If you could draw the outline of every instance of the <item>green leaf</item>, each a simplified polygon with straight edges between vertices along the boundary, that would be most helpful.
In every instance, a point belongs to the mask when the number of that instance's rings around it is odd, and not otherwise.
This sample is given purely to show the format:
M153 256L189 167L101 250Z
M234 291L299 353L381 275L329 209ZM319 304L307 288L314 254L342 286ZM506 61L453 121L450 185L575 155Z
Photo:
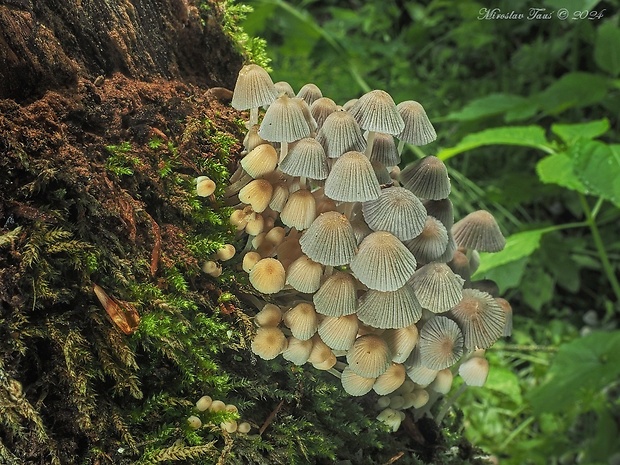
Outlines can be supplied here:
M480 266L472 278L474 280L485 278L487 272L502 265L513 262L522 258L530 256L539 247L541 238L549 229L547 228L521 232L512 235L507 238L505 247L502 251L494 253L480 253Z
M503 294L506 290L517 287L520 283L528 261L528 257L523 257L523 258L501 265L489 270L484 273L484 278L494 281L498 286L501 294Z
M608 119L604 117L604 119L592 121L586 123L568 124L553 124L551 127L552 132L559 136L562 140L568 144L575 142L578 138L591 139L596 138L606 133L610 127Z
M606 97L609 85L608 79L602 76L583 72L574 72L566 74L552 84L546 89L535 97L535 99L542 110L549 114L558 114L570 108L578 108L591 105L600 102Z
M546 139L544 129L538 126L509 126L489 129L469 135L464 138L454 147L441 150L436 156L442 160L446 160L460 153L483 146L492 145L511 145L531 147L549 152L552 149Z
M519 380L515 374L510 370L506 368L498 366L494 366L489 370L489 374L484 388L502 393L509 397L515 404L519 405L522 403L522 399Z
M597 36L594 51L594 58L598 66L603 70L616 77L620 74L620 29L611 22L606 22L597 29Z
M493 94L471 101L460 110L449 114L445 119L457 121L468 121L499 114L520 106L528 101L526 98L520 96L507 94L498 94Z
M559 412L573 406L579 406L584 411L588 406L581 405L581 401L586 398L586 394L598 393L611 382L615 381L620 374L620 359L617 355L620 351L620 330L611 332L595 332L563 345L559 349L549 371L549 377L544 384L534 389L528 396L533 407L538 412Z
M608 145L601 142L580 140L569 149L574 161L574 168L577 175L581 181L592 193L596 194L620 207L620 145Z
M585 194L588 191L574 172L573 162L572 158L565 153L557 153L548 156L540 160L536 166L536 171L541 182L547 184L556 184L565 188Z
M554 294L555 286L553 278L546 272L539 268L531 267L524 276L520 287L522 296L525 303L535 310L540 311L544 305L552 300Z

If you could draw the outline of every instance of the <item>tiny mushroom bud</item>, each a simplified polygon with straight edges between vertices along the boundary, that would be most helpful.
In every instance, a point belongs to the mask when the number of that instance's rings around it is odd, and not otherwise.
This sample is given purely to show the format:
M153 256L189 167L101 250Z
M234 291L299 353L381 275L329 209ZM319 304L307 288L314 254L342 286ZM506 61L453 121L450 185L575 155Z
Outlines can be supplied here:
M235 247L231 244L225 244L223 247L218 250L216 254L217 258L223 261L225 261L229 260L235 255L236 251Z
M212 398L209 396L202 396L196 403L196 408L200 411L204 411L206 410L211 406L212 402Z
M218 412L225 411L226 407L226 405L223 401L219 400L213 400L210 406L209 407L209 411L214 412Z
M241 422L237 427L237 431L238 433L247 434L251 429L251 425L247 422Z
M215 182L206 176L200 176L196 178L196 195L203 197L207 197L213 194L216 188Z
M197 429L201 427L202 425L202 421L196 416L191 416L187 418L187 420L188 426L192 429Z

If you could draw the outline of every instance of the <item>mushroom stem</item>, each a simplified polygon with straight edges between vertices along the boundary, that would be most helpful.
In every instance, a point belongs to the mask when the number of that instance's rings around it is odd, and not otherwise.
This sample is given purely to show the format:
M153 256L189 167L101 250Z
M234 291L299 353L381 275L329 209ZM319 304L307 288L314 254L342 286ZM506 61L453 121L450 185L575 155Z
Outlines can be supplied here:
M288 152L288 142L284 141L282 141L281 144L280 152L279 163L281 163L284 159L286 156Z
M328 278L329 277L332 275L333 271L333 266L329 265L326 265L325 268L324 273L324 277Z
M306 187L307 180L306 176L300 176L299 181L300 190L301 189L305 189Z
M341 373L335 369L333 368L329 368L331 369L325 370L336 377L340 379L341 377Z
M399 156L402 155L403 150L404 148L405 142L404 140L400 140L398 145L397 149Z
M239 178L239 179L234 182L228 186L226 188L224 193L225 197L229 197L233 196L239 192L243 187L253 180L252 176L244 172Z
M365 150L365 154L369 159L372 152L372 146L373 146L376 134L376 131L369 131L367 141L367 145Z
M345 202L343 208L343 214L350 220L351 220L353 216L353 212L355 204L355 202Z
M344 370L348 365L347 364L343 362L337 361L333 368L336 369Z
M438 413L435 419L437 425L440 425L443 419L456 400L463 394L466 389L467 389L468 385L463 383L459 388L444 404L441 409Z
M255 108L251 108L250 111L250 117L248 125L248 129L250 129L255 125L258 123L258 116L259 108L257 107Z

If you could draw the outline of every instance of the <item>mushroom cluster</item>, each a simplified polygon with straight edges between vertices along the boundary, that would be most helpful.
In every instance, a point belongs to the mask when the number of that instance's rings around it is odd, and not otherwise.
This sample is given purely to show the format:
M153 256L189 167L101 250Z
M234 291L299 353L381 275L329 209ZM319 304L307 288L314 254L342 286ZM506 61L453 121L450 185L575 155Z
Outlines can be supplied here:
M298 366L309 362L316 368L337 374L346 393L358 397L373 390L382 396L401 391L408 396L407 407L422 408L425 387L439 385L439 392L448 392L459 363L478 350L489 348L497 339L511 332L511 308L489 284L470 280L478 265L477 251L494 252L503 249L505 240L492 214L482 210L471 213L455 223L449 194L451 189L447 168L439 158L430 155L399 170L398 165L404 144L424 145L436 139L436 133L421 104L410 100L396 105L389 93L376 89L340 107L312 84L305 85L296 95L287 83L273 83L268 73L255 64L243 67L236 84L232 104L237 110L250 110L244 155L226 190L228 204L237 206L229 220L245 241L242 266L255 290L269 298L254 318L258 326L251 350L263 360L281 356ZM266 108L260 125L260 108Z
M197 415L211 415L220 412L225 412L232 415L235 418L239 418L237 406L231 404L227 404L220 400L213 400L209 395L204 395L197 401L195 406L196 414L188 417L187 420L188 427L192 429L200 429L203 425L203 420ZM246 421L238 423L236 419L229 419L220 423L220 428L229 433L234 433L234 432L246 434L251 430L251 425Z

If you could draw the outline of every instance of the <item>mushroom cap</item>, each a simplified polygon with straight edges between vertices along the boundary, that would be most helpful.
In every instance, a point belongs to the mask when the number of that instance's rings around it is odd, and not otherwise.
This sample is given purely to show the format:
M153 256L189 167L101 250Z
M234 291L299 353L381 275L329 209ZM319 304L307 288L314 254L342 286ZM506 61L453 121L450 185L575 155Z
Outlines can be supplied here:
M315 101L323 96L321 91L318 86L312 83L307 83L300 89L296 96L297 97L303 99L309 106Z
M337 111L338 107L335 102L331 99L326 97L322 97L317 99L312 103L310 107L310 111L316 122L319 129L321 128L326 118L333 112Z
M213 401L213 400L210 396L206 395L200 398L196 403L196 409L200 411L206 411L211 405Z
M416 384L423 387L428 386L435 378L438 372L438 370L431 369L421 364L420 352L419 347L416 346L405 363L405 367L407 368L407 376Z
M468 281L471 277L471 273L469 265L469 260L466 254L459 250L456 250L451 261L447 263L454 273L458 275L466 281Z
M452 226L452 233L456 242L459 246L486 252L496 252L502 250L505 245L505 240L495 219L490 213L484 210L479 210L469 214Z
M420 263L429 263L436 260L442 256L446 250L449 242L448 233L444 225L438 220L431 216L427 216L423 230L419 235L412 239L404 242L405 246L409 249Z
M462 378L465 384L472 386L476 386L480 387L485 384L489 370L489 364L485 357L473 356L459 366L459 374Z
M329 174L325 182L325 195L334 200L346 202L362 202L377 199L380 193L380 186L371 164L367 157L362 153L354 151L349 151L340 156L333 165Z
M324 317L318 327L318 333L327 346L335 350L349 350L355 341L359 328L357 316L354 314L338 317Z
M430 384L429 388L435 392L446 395L450 390L452 386L453 378L452 372L448 367L439 371L434 381Z
M384 292L371 289L361 298L358 306L357 315L360 320L367 325L377 328L384 329L402 328L410 326L417 322L422 317L422 309L415 296L413 289L406 285L397 290Z
M249 273L249 278L250 282L256 290L264 294L273 294L282 290L285 284L285 271L281 262L273 258L264 258L256 263Z
M291 331L292 335L296 338L302 340L308 340L315 334L318 328L318 317L313 305L309 303L303 302L298 304L286 312L283 316L283 322Z
M313 261L305 255L303 255L298 258L289 266L287 271L286 282L292 286L296 290L303 293L315 293L319 288L323 270L323 266L319 263Z
M245 65L240 71L235 86L231 103L232 107L238 110L245 110L271 104L278 96L271 78L265 70L256 64Z
M289 196L289 189L285 183L278 183L273 186L273 190L272 197L269 203L269 208L277 212L281 212L286 204Z
M366 146L366 141L359 126L353 117L347 111L333 111L324 121L317 135L317 140L323 147L328 158L337 158L349 151L363 151Z
M505 313L506 319L504 330L502 335L505 337L509 337L512 333L513 321L513 313L511 304L505 299L497 297L495 299Z
M376 176L380 186L389 185L393 184L393 179L391 178L389 173L386 168L382 163L375 161L371 161L371 165Z
M392 355L392 361L398 363L404 363L407 359L417 344L419 339L419 332L416 325L411 325L403 328L391 329L384 332L382 336L388 345L390 352Z
M449 314L459 325L464 335L464 343L466 348L471 349L482 348L482 349L490 347L497 339L503 335L506 318L505 314L501 307L497 302L490 294L474 289L464 289L461 301L450 310Z
M196 178L196 195L203 197L207 197L211 195L215 192L216 186L215 182L206 176L200 176Z
M293 363L296 365L301 366L307 362L313 347L313 339L303 340L298 339L291 335L288 339L288 343L287 348L283 351L282 355L284 359Z
M350 369L359 375L368 378L376 378L387 370L391 364L391 356L387 344L381 337L374 335L365 335L356 339L356 340L346 356Z
M397 109L392 97L386 92L382 90L373 90L365 94L358 99L349 111L356 120L361 128L365 130L395 135L400 133L403 129L405 124Z
M239 199L242 203L249 204L252 208L254 212L259 213L263 212L269 205L273 192L273 188L270 182L264 179L255 179L239 190Z
M263 139L274 142L292 142L310 136L310 131L303 110L297 102L284 94L280 96L270 105L265 114L259 130L259 134Z
M391 187L382 189L378 199L362 203L362 210L364 219L369 227L375 231L388 231L401 240L408 240L412 239L420 234L424 228L427 216L426 211L419 199L407 189L400 187Z
M401 160L393 136L389 134L381 133L376 133L374 139L374 140L369 158L371 162L378 162L385 166L395 166L399 164Z
M434 156L428 156L424 158L406 166L400 173L400 179L404 187L410 190L417 196L424 199L438 200L447 198L451 191L450 182L446 166L440 159Z
M377 231L366 236L359 246L358 252L351 260L350 266L358 280L370 288L381 291L394 291L402 287L411 277L415 271L416 261L413 255L401 241L389 232Z
M338 212L326 212L318 216L303 235L299 241L303 252L313 260L324 265L337 266L348 264L355 253L357 246L351 225L346 216Z
M313 364L319 364L332 357L333 353L331 349L324 343L318 334L312 338L313 346L308 361Z
M375 382L375 378L369 378L363 377L354 372L348 365L344 369L341 375L341 382L345 392L352 396L361 396L367 394L372 388Z
M273 84L276 90L278 95L282 94L283 93L287 95L287 96L291 98L295 97L295 93L292 87L288 82L284 81L279 81Z
M357 309L356 287L355 278L349 273L337 271L326 279L319 289L313 296L316 311L321 314L331 317L340 317L353 314Z
M426 210L428 215L432 216L439 220L445 227L449 231L452 227L454 223L454 218L453 205L449 198L437 200L426 199L422 203Z
M418 269L413 276L411 282L417 298L423 308L424 307L434 313L441 313L446 312L456 305L461 300L464 281L460 276L455 275L448 265L442 263L432 262Z
M254 124L248 131L245 136L243 142L244 148L249 152L258 146L262 144L267 144L269 143L262 138L258 135L259 128L259 124ZM231 182L235 182L234 181L231 177Z
M286 203L280 214L281 221L287 226L300 230L308 229L316 217L316 202L310 191L306 189L301 189L290 194Z
M420 332L420 340L419 344L420 360L421 364L433 370L441 370L449 367L455 364L463 354L463 336L457 324L452 320L446 317L438 316L427 321L422 328Z
M256 147L247 154L241 159L240 164L247 173L254 178L258 178L274 171L277 165L278 157L276 150L271 144L261 144Z
M262 257L257 252L253 251L248 251L244 256L242 264L242 267L245 272L249 273L254 266L260 261Z
M425 145L436 140L437 136L436 132L425 111L421 104L415 101L410 100L399 103L396 108L403 119L405 124L403 130L396 136L403 141L418 146Z
M282 331L276 327L260 327L257 331L251 345L252 352L265 360L270 360L275 358L286 348L287 340Z
M373 390L380 395L386 395L392 393L402 385L406 378L406 370L404 366L405 365L393 363L386 371L377 378L373 386Z
M282 312L280 308L276 305L272 304L265 304L261 311L256 314L254 318L255 323L260 327L277 327L282 319Z
M317 180L322 180L326 178L328 174L327 158L321 144L315 138L303 138L294 145L279 166L283 172L292 176L302 176Z

